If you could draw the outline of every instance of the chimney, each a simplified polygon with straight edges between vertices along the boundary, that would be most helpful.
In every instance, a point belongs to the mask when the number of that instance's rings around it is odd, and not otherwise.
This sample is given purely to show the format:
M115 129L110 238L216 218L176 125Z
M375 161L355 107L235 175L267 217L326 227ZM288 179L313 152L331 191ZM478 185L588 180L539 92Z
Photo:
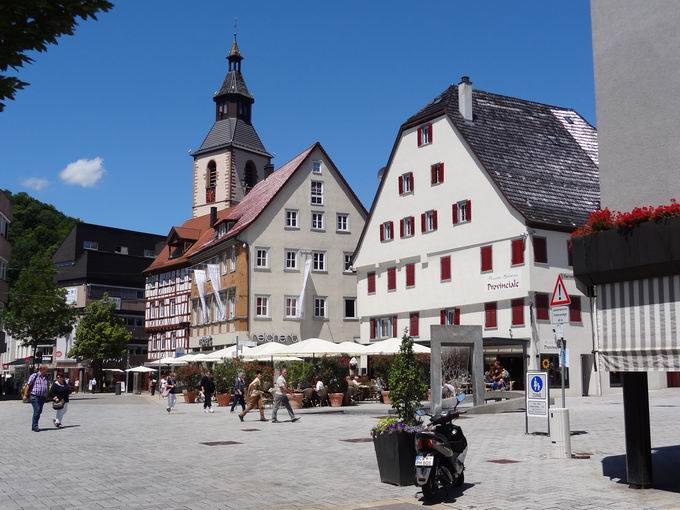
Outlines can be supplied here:
M217 207L214 207L214 206L210 208L210 226L213 227L217 221Z
M270 163L269 163L264 166L264 179L266 179L273 173L274 169L274 165Z
M468 76L462 76L459 84L458 85L458 100L460 115L467 121L473 121L472 100L472 83Z

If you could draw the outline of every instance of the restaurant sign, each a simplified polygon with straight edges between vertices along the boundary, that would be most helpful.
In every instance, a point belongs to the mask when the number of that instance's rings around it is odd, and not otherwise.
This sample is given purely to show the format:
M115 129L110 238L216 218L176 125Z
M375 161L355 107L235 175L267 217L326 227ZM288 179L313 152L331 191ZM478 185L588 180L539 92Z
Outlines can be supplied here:
M295 343L299 341L298 335L289 335L281 334L283 335L271 334L261 334L257 335L252 335L252 341L257 343L257 345L270 342L276 342L284 344L291 344Z
M521 285L521 280L519 272L510 271L510 272L497 273L489 274L485 282L484 283L486 292L491 293L496 293L506 291L515 291L520 289Z

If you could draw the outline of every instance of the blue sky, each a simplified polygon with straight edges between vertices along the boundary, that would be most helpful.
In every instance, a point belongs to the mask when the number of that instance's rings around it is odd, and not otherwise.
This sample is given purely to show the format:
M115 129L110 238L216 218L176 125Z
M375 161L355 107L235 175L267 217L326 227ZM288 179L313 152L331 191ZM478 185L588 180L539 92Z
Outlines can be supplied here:
M213 95L226 73L226 55L231 42L234 18L238 19L239 46L245 58L242 72L255 99L253 122L277 167L315 141L321 142L368 209L377 186L377 170L386 163L400 123L465 74L470 76L476 88L576 109L594 125L594 93L589 6L588 0L534 1L329 2L307 1L265 2L203 1L199 2L114 0L114 10L80 26L73 37L65 37L20 72L20 77L31 84L0 115L0 188L27 192L84 221L163 234L191 215L191 150L198 147L214 121Z

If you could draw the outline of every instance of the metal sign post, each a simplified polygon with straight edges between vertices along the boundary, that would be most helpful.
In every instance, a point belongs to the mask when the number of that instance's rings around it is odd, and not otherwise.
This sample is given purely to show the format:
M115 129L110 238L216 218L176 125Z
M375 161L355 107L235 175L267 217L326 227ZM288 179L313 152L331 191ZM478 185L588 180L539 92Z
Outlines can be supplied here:
M527 371L525 388L526 396L525 417L526 433L529 434L528 425L528 421L529 417L535 417L546 418L548 426L548 435L550 434L549 409L550 405L549 396L549 384L547 372L541 371Z

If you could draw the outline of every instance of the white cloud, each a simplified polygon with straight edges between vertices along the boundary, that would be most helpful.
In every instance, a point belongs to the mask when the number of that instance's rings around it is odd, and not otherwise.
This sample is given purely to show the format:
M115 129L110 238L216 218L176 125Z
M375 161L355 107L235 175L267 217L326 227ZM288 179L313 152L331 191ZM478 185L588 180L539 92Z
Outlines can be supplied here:
M27 188L36 191L40 191L44 189L49 185L49 181L47 179L38 177L31 177L22 181L22 185Z
M81 159L67 165L60 173L60 179L67 184L80 186L84 188L92 187L98 183L104 175L106 171L103 165L103 160L100 156L93 159Z

